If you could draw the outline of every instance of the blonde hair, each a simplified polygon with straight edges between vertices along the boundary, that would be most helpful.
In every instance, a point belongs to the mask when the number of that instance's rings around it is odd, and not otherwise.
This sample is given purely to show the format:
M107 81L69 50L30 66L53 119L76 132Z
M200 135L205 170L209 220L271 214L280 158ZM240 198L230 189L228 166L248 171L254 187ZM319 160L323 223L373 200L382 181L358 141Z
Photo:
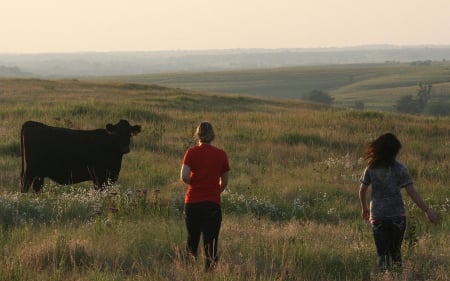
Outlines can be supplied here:
M209 143L213 141L215 137L214 129L210 123L206 121L202 121L198 126L194 135L195 139L201 142L202 143Z

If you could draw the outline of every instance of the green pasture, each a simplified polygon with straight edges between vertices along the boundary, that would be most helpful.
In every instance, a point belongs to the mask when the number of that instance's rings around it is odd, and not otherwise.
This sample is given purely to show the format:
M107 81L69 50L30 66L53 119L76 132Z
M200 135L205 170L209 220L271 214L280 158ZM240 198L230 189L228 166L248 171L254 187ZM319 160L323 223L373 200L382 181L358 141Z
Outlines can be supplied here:
M261 97L233 94L222 95L170 87L142 76L138 81L115 80L107 82L74 80L0 79L0 280L290 280L450 280L450 201L449 180L450 118L404 115L381 111L344 109L311 104L294 99ZM94 191L90 182L69 186L59 186L47 179L43 192L22 194L19 190L21 158L19 137L21 124L28 120L40 121L50 125L81 129L99 128L126 118L132 125L140 124L143 131L132 139L131 152L124 156L119 181L102 192ZM365 165L363 153L366 143L387 130L397 134L404 146L398 158L408 165L418 190L424 199L439 215L439 223L435 226L430 225L421 211L405 196L409 212L409 222L403 250L404 265L402 270L378 272L370 226L360 218L358 194L359 178ZM220 263L213 273L203 273L203 259L194 262L186 258L183 251L186 235L182 211L185 186L179 179L181 160L186 149L194 144L193 135L196 125L203 120L209 120L214 125L217 135L215 145L228 151L231 167L229 188L222 196L224 217L219 244ZM328 88L351 86L346 80L353 73L355 92L371 88L369 81L377 81L379 73L370 66L365 74L356 68L330 84Z
M321 90L331 95L334 99L336 107L352 107L357 102L364 102L365 108L374 110L393 111L397 100L404 95L416 95L419 83L431 83L433 87L432 97L434 101L448 101L450 97L450 62L435 62L427 65L399 64L390 63L380 64L328 65L263 69L239 70L195 73L189 72L139 75L108 78L101 78L107 81L118 81L143 84L153 84L214 93L227 93L265 97L289 99L300 99L306 94L314 90Z

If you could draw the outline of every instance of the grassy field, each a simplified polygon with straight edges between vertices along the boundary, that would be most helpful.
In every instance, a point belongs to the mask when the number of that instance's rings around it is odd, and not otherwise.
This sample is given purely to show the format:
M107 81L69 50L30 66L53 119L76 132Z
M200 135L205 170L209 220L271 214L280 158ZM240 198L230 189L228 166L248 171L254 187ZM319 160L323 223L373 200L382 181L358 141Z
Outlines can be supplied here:
M358 101L364 102L366 109L389 111L393 111L397 100L402 96L409 94L415 96L417 92L419 83L429 83L433 84L432 96L435 101L450 101L450 62L436 62L429 65L395 64L390 63L382 64L370 64L311 66L252 70L194 73L174 73L116 77L103 79L110 80L117 80L125 82L147 84L155 84L186 89L199 90L209 92L224 93L245 94L262 97L298 99L314 90L322 90L330 94L335 100L335 105L341 107L351 107Z
M372 280L450 280L450 198L449 183L450 119L404 115L386 112L332 108L286 99L255 98L242 95L216 95L180 89L166 88L152 84L133 84L117 81L105 83L74 80L0 79L0 269L0 280ZM22 122L32 119L52 125L81 129L99 128L123 118L142 126L142 132L133 138L131 152L124 156L119 182L103 192L95 192L89 182L71 186L59 186L47 179L43 193L20 194L19 190L20 158L19 132ZM399 158L408 165L419 191L428 204L438 212L441 221L435 227L428 224L425 217L405 194L409 215L409 223L403 250L404 266L402 271L377 272L376 257L370 226L360 219L358 195L359 177L365 165L362 155L366 143L385 131L395 132L404 145ZM219 245L220 264L214 273L203 273L202 260L193 263L184 259L183 251L186 235L182 212L185 187L179 180L179 171L184 150L194 143L192 136L196 125L202 120L210 120L215 127L217 136L215 145L228 151L231 168L229 188L223 196L224 218Z

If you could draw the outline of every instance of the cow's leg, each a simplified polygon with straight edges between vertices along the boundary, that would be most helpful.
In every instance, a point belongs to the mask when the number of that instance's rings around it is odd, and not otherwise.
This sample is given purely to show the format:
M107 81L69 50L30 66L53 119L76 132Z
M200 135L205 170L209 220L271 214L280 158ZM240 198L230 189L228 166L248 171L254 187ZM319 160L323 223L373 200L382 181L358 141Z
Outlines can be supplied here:
M22 177L21 182L21 191L22 193L26 193L28 192L30 187L32 183L32 180L28 179L29 178Z
M91 173L91 177L93 184L95 190L99 190L101 187L100 183L99 185L99 180L95 173L92 170Z
M101 190L101 181L99 177L98 178L98 173L97 169L90 167L88 167L88 172L92 180L93 184L95 190Z
M99 190L100 188L100 187L96 178L93 178L92 181L93 181L93 185L95 190Z
M37 192L41 191L42 187L44 183L44 178L42 177L35 177L32 184L33 188L34 191Z
M25 170L27 171L21 173L21 192L24 193L28 192L31 185L33 184L34 176L30 174L28 170Z
M95 168L97 169L93 169L91 175L93 180L94 186L95 189L98 190L103 191L110 183L106 173L106 170L103 168Z
M95 181L94 182L95 189L98 190L103 191L108 184L106 177L102 177L104 176L101 177L97 177Z
M106 184L106 179L104 177L100 177L96 174L95 173L91 173L92 180L93 184L95 190L103 190Z

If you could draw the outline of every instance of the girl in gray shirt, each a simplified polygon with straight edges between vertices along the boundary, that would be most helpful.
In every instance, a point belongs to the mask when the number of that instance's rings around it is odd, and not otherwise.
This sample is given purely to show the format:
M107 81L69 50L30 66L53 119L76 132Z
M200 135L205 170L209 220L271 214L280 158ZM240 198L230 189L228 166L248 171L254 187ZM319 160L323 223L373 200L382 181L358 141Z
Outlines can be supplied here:
M437 220L435 213L427 206L415 189L411 178L405 165L395 159L402 145L393 133L387 133L382 135L370 143L366 152L366 158L369 162L360 180L361 184L359 194L361 206L362 218L371 222L374 239L378 256L377 260L378 266L380 269L394 265L401 266L402 262L401 253L401 247L406 226L406 212L403 199L400 191L404 187L407 193L417 205L421 209L425 212L429 221L435 224ZM366 197L369 186L372 187L370 207L369 209Z

